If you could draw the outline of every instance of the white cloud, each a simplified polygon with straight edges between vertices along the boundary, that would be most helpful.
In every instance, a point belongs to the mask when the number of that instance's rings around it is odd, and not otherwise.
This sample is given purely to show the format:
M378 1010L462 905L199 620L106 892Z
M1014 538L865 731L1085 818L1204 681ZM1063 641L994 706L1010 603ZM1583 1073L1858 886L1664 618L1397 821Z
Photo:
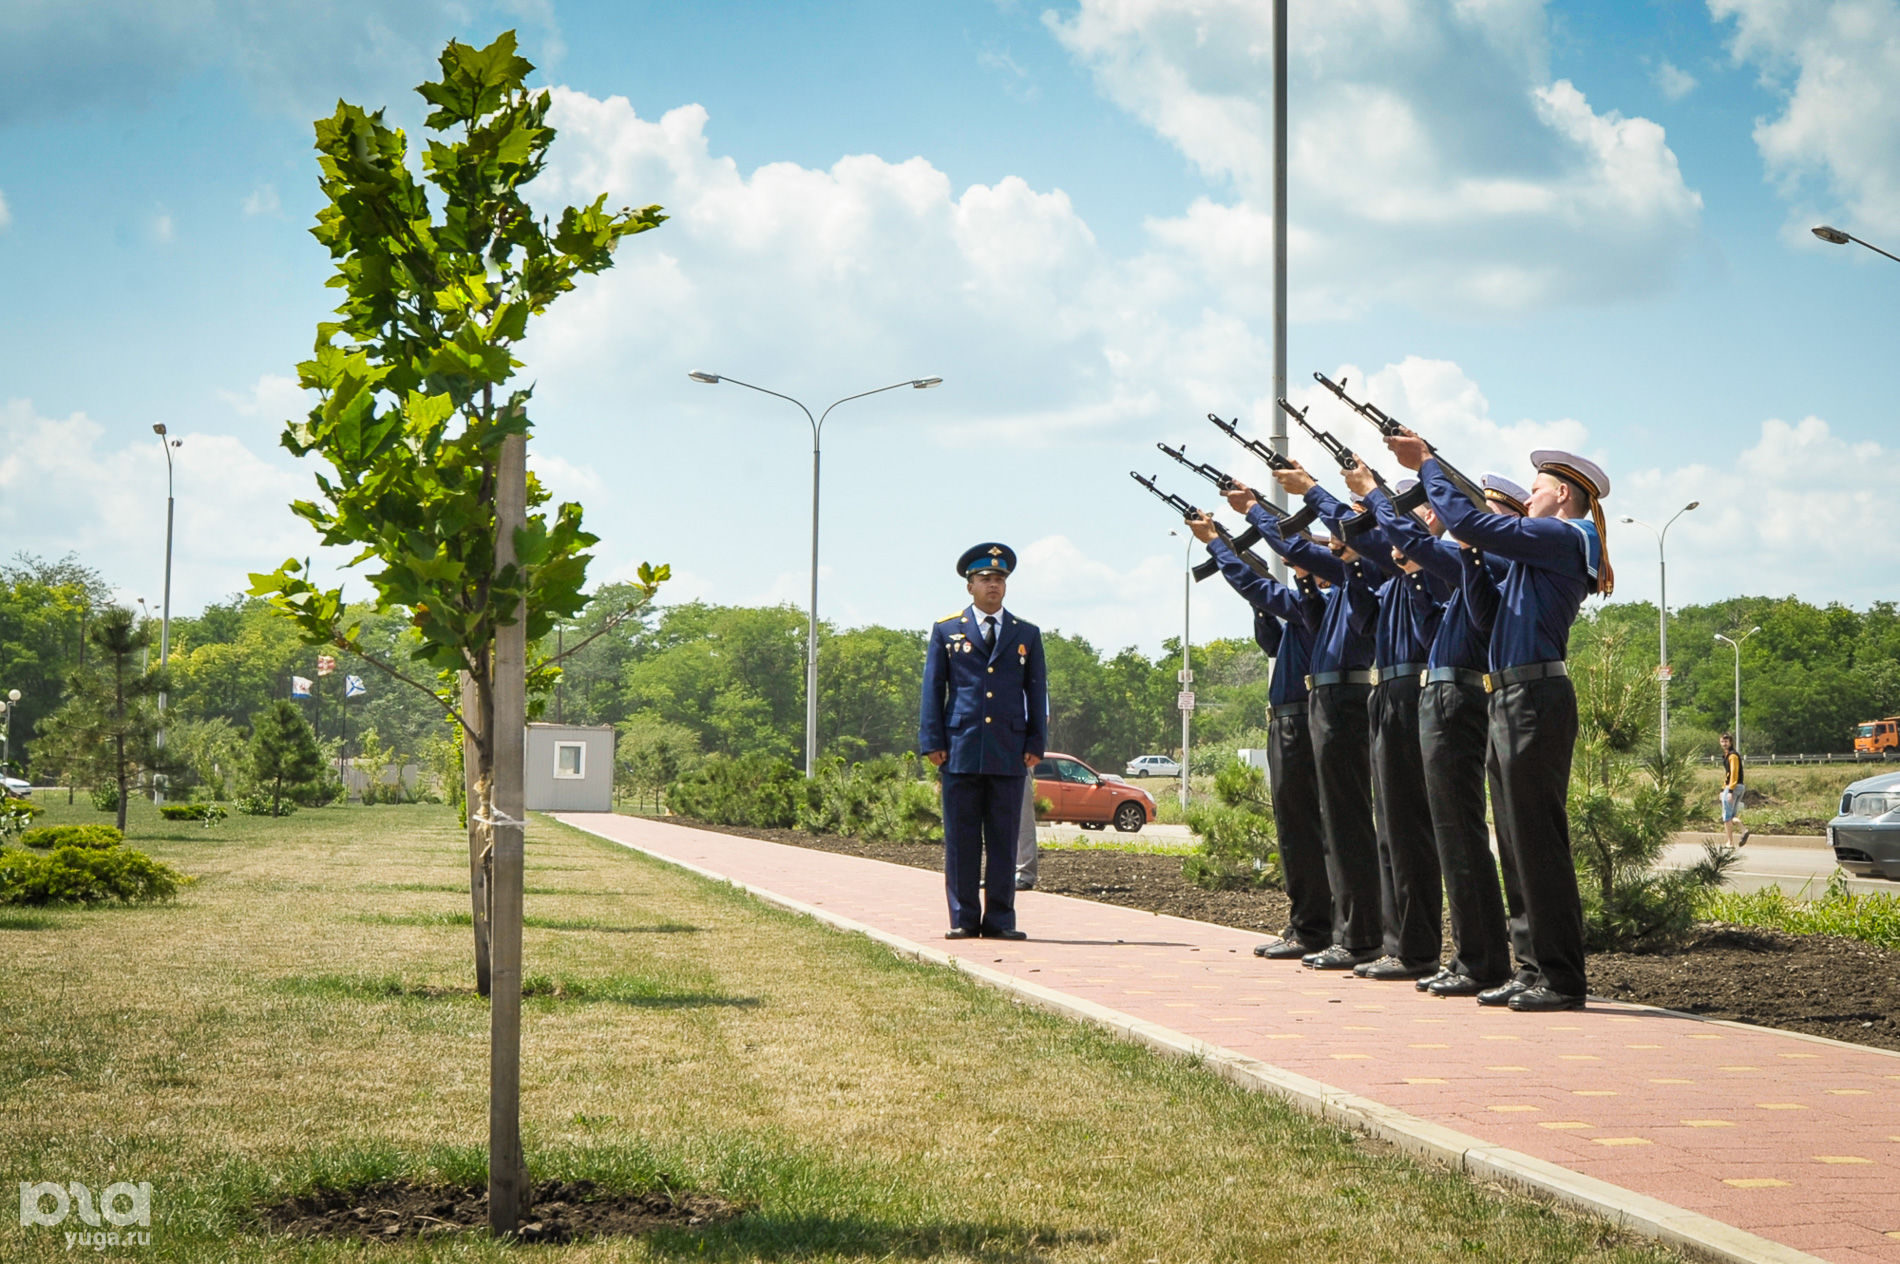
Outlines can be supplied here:
M1664 59L1653 69L1652 78L1658 89L1669 101L1681 100L1698 86L1698 80L1692 75Z
M248 216L265 215L277 215L281 209L280 199L274 184L265 183L254 190L243 199L242 204L243 213Z
M1357 0L1308 8L1295 25L1290 60L1289 181L1298 194L1289 231L1295 304L1307 315L1356 311L1395 297L1426 309L1501 312L1616 299L1662 289L1698 234L1701 197L1687 188L1659 125L1593 109L1572 83L1548 77L1545 14L1539 0L1442 5L1431 0ZM1236 195L1231 206L1196 205L1184 223L1158 225L1156 231L1194 253L1227 296L1270 293L1270 262L1260 252L1271 206L1271 35L1269 7L1246 0L1084 0L1071 17L1046 19L1064 46L1093 70L1103 91ZM1227 231L1207 238L1201 230L1221 218Z
M0 534L10 550L55 557L74 552L127 594L158 602L163 583L166 462L158 441L143 424L108 425L79 412L59 419L39 415L30 400L12 399L0 406ZM194 610L247 585L247 572L270 569L285 558L316 553L314 534L286 508L291 499L310 495L308 477L263 459L234 435L187 431L173 434L183 443L173 454L176 502L173 609Z
M1900 0L1838 0L1823 4L1792 4L1785 0L1708 0L1713 18L1734 23L1729 48L1738 63L1755 65L1784 102L1779 117L1758 120L1753 137L1766 166L1807 226L1808 216L1844 217L1848 228L1900 235L1900 92Z
M302 390L292 376L264 374L248 390L241 392L218 390L218 397L242 417L259 419L275 427L305 416L316 403L316 393Z
M0 191L0 230L7 228L11 222L11 212L3 191Z
M161 211L155 215L151 223L151 231L153 239L161 245L171 243L174 237L174 221L169 214Z

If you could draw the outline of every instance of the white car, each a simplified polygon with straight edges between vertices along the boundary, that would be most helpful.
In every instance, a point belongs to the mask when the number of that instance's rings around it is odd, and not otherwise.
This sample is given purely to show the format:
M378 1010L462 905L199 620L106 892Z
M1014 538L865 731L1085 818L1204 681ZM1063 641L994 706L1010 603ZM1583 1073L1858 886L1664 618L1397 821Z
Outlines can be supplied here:
M1128 762L1125 769L1125 775L1131 777L1178 777L1182 770L1181 765L1169 756L1152 754L1138 757Z
M10 776L0 775L0 797L28 797L31 792L31 783L25 780Z

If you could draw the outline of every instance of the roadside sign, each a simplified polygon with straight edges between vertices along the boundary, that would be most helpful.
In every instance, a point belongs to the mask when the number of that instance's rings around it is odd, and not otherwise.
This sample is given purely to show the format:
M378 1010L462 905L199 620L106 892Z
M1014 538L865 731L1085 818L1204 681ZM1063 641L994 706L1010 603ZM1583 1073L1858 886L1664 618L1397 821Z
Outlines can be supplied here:
M1195 694L1191 691L1183 691L1177 695L1177 706L1180 711L1191 712L1195 709Z
M1657 668L1655 672L1655 677L1658 682L1666 683L1672 679L1673 673L1673 668L1669 666L1665 665Z
M1177 682L1184 684L1191 684L1194 678L1194 674L1191 669L1184 668L1177 671Z

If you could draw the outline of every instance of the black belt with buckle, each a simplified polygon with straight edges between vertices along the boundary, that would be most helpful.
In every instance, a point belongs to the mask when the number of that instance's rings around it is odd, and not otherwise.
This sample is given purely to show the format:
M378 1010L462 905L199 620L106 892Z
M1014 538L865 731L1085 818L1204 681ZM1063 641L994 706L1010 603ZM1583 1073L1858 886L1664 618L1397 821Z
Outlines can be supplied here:
M1303 701L1291 703L1271 705L1269 709L1269 721L1285 718L1305 716L1309 709L1309 703Z
M1417 676L1426 670L1426 663L1412 662L1374 668L1372 684L1379 684L1410 676Z
M1344 684L1358 684L1369 685L1374 683L1375 673L1369 670L1355 670L1351 671L1308 674L1305 679L1306 685L1309 690L1321 687Z
M1453 667L1429 668L1424 674L1423 683L1427 684L1446 682L1452 682L1473 687L1485 687L1487 673L1478 670Z
M1489 673L1485 678L1485 688L1488 693L1512 684L1552 677L1567 677L1569 673L1565 661L1558 660L1520 665Z

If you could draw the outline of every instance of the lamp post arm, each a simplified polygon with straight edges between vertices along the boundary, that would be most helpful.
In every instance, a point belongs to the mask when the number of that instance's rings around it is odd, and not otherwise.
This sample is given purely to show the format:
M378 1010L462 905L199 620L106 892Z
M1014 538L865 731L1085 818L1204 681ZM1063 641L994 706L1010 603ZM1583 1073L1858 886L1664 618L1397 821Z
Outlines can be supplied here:
M911 379L886 386L844 397L829 405L819 417L814 428L818 432L831 411L843 403L907 386L913 386L915 379Z
M721 375L718 380L738 385L791 402L805 414L813 430L815 443L819 423L813 419L809 409L800 401L790 396L727 376Z
M1900 262L1900 256L1895 255L1890 252L1872 244L1851 234L1844 234L1848 239L1890 259Z

